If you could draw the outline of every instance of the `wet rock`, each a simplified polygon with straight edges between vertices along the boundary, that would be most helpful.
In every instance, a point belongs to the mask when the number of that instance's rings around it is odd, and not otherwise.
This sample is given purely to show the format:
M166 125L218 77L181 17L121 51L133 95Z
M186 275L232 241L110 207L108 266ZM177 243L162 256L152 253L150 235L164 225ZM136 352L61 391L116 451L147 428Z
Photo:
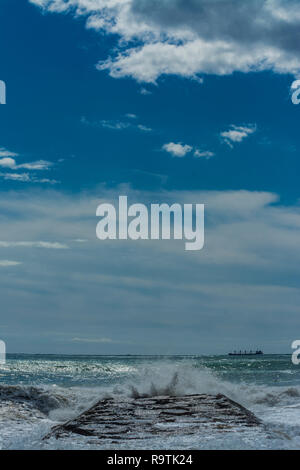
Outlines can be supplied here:
M161 396L142 398L108 398L101 400L91 408L73 419L61 425L55 426L44 439L54 438L69 438L73 435L89 437L95 442L116 442L132 440L146 440L155 436L166 437L184 435L200 434L204 431L216 433L223 433L235 431L242 432L254 427L261 428L261 423L252 412L223 395L215 395L198 394L179 397L175 396Z

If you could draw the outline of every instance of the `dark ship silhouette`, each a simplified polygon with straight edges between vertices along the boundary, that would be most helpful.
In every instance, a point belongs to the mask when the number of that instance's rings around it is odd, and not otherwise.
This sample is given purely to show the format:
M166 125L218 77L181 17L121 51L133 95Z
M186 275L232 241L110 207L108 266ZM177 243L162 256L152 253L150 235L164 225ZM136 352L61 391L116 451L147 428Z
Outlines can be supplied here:
M263 351L261 350L251 351L253 350L248 351L244 350L246 351L239 350L241 351L234 351L229 353L228 355L231 356L252 356L263 355Z

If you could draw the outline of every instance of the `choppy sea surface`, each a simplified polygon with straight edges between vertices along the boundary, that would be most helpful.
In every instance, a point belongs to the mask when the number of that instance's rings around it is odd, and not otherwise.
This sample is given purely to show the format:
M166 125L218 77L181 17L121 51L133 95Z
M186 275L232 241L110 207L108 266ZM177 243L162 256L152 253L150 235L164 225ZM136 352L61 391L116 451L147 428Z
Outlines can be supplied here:
M57 440L43 441L42 437L55 425L70 419L88 408L100 399L107 396L122 397L127 396L134 397L145 393L152 396L164 394L181 395L195 393L224 394L251 410L264 422L268 431L265 435L257 434L254 429L245 435L234 432L226 433L220 436L204 435L180 436L162 441L155 437L146 444L149 449L300 449L300 367L292 364L290 355L266 355L258 357L204 356L76 356L50 355L9 355L6 364L0 366L0 449L56 449L69 448L80 449L83 445L80 438L75 436L72 444ZM138 449L146 446L137 441L127 443L125 448Z

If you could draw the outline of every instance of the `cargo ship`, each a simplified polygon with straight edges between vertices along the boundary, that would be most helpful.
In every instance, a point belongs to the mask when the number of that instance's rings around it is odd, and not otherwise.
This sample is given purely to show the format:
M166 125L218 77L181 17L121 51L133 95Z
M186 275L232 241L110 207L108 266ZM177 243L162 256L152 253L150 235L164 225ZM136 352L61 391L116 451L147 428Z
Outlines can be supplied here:
M263 355L263 351L261 350L251 351L253 350L248 351L244 350L246 351L239 350L241 351L234 351L229 353L228 355L231 356L252 356Z

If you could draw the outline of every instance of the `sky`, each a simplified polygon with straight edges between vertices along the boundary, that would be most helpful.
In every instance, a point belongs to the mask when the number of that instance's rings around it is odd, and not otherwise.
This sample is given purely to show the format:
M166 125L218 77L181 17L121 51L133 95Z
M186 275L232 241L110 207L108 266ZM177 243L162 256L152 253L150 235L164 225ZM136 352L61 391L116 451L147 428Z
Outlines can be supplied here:
M293 0L184 0L0 0L0 79L6 83L6 104L0 106L0 338L6 341L8 352L87 354L222 354L234 349L259 347L270 353L289 353L291 342L300 335L300 255L299 246L300 224L299 187L300 107L291 102L291 85L300 76L300 4ZM96 239L96 207L103 201L115 203L120 195L127 195L130 203L205 203L205 244L201 251L185 252L182 241L100 240Z

